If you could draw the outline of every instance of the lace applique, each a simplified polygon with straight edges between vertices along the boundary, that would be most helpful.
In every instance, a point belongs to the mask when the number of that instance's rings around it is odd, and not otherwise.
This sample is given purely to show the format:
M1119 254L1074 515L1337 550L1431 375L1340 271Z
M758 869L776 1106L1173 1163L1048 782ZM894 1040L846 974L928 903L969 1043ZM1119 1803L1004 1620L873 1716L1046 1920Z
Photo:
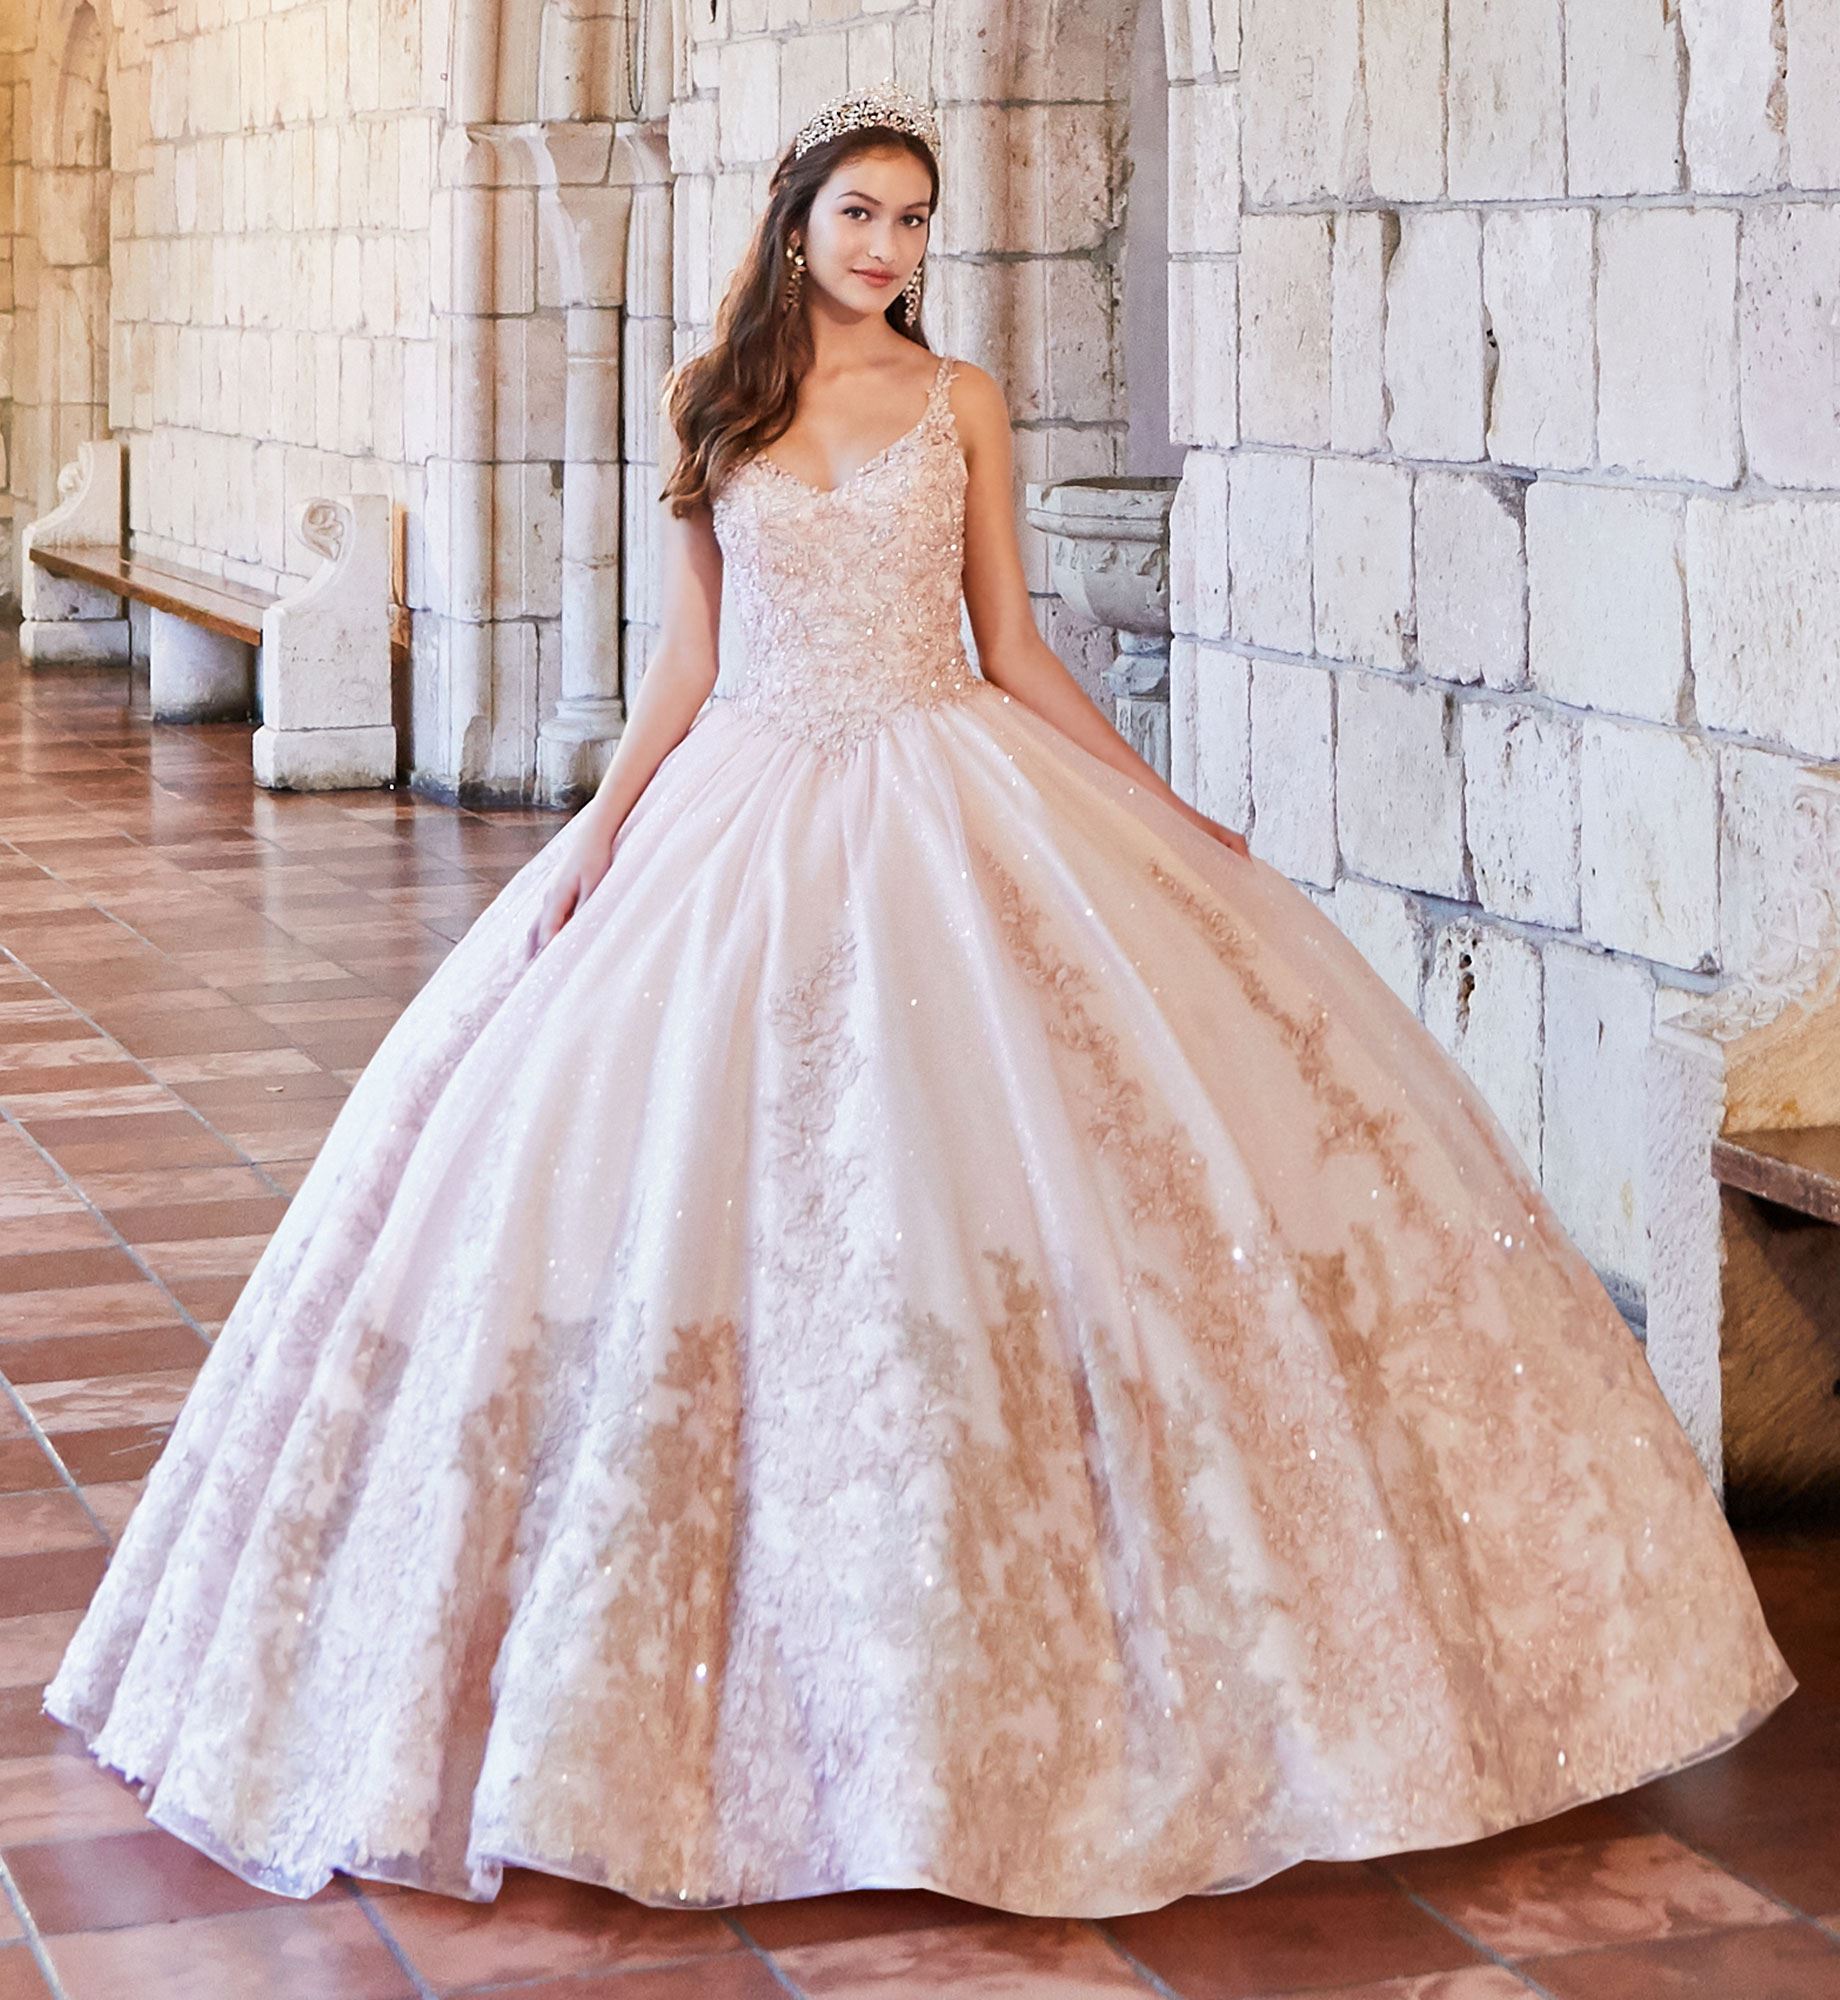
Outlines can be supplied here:
M745 680L734 693L720 697L740 712L810 747L826 764L836 765L904 710L962 699L981 685L965 653L960 632L965 470L947 395L956 362L942 356L919 421L833 489L814 487L761 454L737 470L713 503L713 518L724 556L724 587L733 591L748 661Z
M1512 1256L1481 1218L1440 1215L1395 1117L1364 1117L1332 1070L1322 1012L1302 1017L1276 1002L1230 918L1150 862L1296 1058L1312 1099L1325 1107L1319 1158L1352 1148L1375 1158L1396 1199L1392 1219L1349 1218L1343 1249L1295 1248L1268 1196L1232 1245L1219 1218L1205 1159L1177 1120L1155 1118L1089 970L1053 945L1047 913L996 854L979 849L1011 957L1043 1002L1049 1034L1073 1057L1089 1135L1116 1170L1136 1228L1147 1342L1162 1311L1178 1336L1171 1351L1196 1359L1162 1449L1196 1479L1242 1479L1261 1543L1232 1550L1236 1586L1215 1601L1245 1607L1223 1684L1247 1713L1269 1700L1246 1776L1292 1773L1264 1823L1229 1786L1209 1806L1248 1825L1251 1850L1312 1851L1321 1840L1424 1844L1518 1823L1642 1782L1739 1713L1742 1733L1785 1692L1784 1669L1761 1621L1729 1614L1755 1598L1706 1482L1616 1311L1555 1227L1542 1230L1543 1255ZM1544 1334L1567 1318L1596 1320L1589 1361ZM1688 1574L1659 1558L1673 1540L1719 1556ZM1477 1167L1494 1157L1494 1135L1464 1127ZM1173 1245L1172 1262L1154 1265L1157 1242Z

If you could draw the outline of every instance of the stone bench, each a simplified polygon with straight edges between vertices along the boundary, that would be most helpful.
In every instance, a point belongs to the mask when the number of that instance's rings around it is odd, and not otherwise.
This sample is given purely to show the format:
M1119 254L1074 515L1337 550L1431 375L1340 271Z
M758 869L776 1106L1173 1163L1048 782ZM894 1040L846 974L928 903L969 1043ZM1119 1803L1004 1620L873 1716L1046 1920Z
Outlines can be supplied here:
M1840 1513L1840 765L1802 773L1791 794L1791 838L1767 916L1761 960L1737 989L1708 996L1675 995L1658 1022L1649 1078L1647 1171L1651 1248L1647 1346L1650 1363L1735 1522L1829 1519Z
M314 500L300 509L295 532L324 560L306 584L279 596L125 548L122 447L111 440L81 444L78 461L59 475L60 506L27 526L21 541L22 656L29 664L126 663L131 656L126 600L148 606L149 697L153 718L164 723L259 717L252 748L255 780L266 787L304 790L392 785L397 771L391 700L393 663L408 650L393 633L390 573L392 505L385 494Z

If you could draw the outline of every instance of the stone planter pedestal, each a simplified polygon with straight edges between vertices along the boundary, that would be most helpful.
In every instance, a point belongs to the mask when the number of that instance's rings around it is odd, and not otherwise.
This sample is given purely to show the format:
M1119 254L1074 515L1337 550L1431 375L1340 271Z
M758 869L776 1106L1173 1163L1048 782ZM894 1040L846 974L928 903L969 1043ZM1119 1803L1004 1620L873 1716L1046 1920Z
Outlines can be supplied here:
M1116 633L1116 657L1101 675L1104 687L1115 698L1117 728L1166 780L1170 770L1169 668L1169 517L1179 480L1173 477L1095 476L1026 486L1027 519L1048 537L1052 588L1073 610Z

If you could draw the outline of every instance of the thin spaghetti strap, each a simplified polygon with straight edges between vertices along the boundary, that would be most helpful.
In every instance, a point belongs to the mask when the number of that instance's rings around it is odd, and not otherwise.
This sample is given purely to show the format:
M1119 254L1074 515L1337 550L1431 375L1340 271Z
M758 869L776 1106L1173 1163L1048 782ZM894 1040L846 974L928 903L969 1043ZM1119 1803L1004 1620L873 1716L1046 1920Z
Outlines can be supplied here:
M928 420L934 421L949 414L947 394L956 366L955 357L949 355L942 355L929 391L925 413Z

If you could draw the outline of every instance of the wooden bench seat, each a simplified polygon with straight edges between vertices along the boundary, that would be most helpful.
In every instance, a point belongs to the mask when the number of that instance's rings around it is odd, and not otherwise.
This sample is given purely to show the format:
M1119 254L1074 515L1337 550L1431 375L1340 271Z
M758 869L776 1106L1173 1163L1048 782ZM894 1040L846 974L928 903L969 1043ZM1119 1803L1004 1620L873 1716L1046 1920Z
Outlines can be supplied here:
M397 779L392 670L409 659L407 613L400 604L398 516L388 495L372 493L309 500L298 508L293 531L321 561L307 581L273 593L128 548L124 452L119 439L81 443L78 460L59 475L60 505L28 525L22 536L20 654L33 669L66 664L126 664L136 651L128 601L145 605L149 711L161 723L258 718L251 754L257 783L282 790L391 786Z
M274 595L171 562L129 555L108 547L34 548L30 558L51 574L137 600L252 647L262 643L262 611L276 601Z
M1840 1126L1757 1130L1715 1139L1711 1154L1712 1173L1718 1182L1805 1215L1840 1227Z

